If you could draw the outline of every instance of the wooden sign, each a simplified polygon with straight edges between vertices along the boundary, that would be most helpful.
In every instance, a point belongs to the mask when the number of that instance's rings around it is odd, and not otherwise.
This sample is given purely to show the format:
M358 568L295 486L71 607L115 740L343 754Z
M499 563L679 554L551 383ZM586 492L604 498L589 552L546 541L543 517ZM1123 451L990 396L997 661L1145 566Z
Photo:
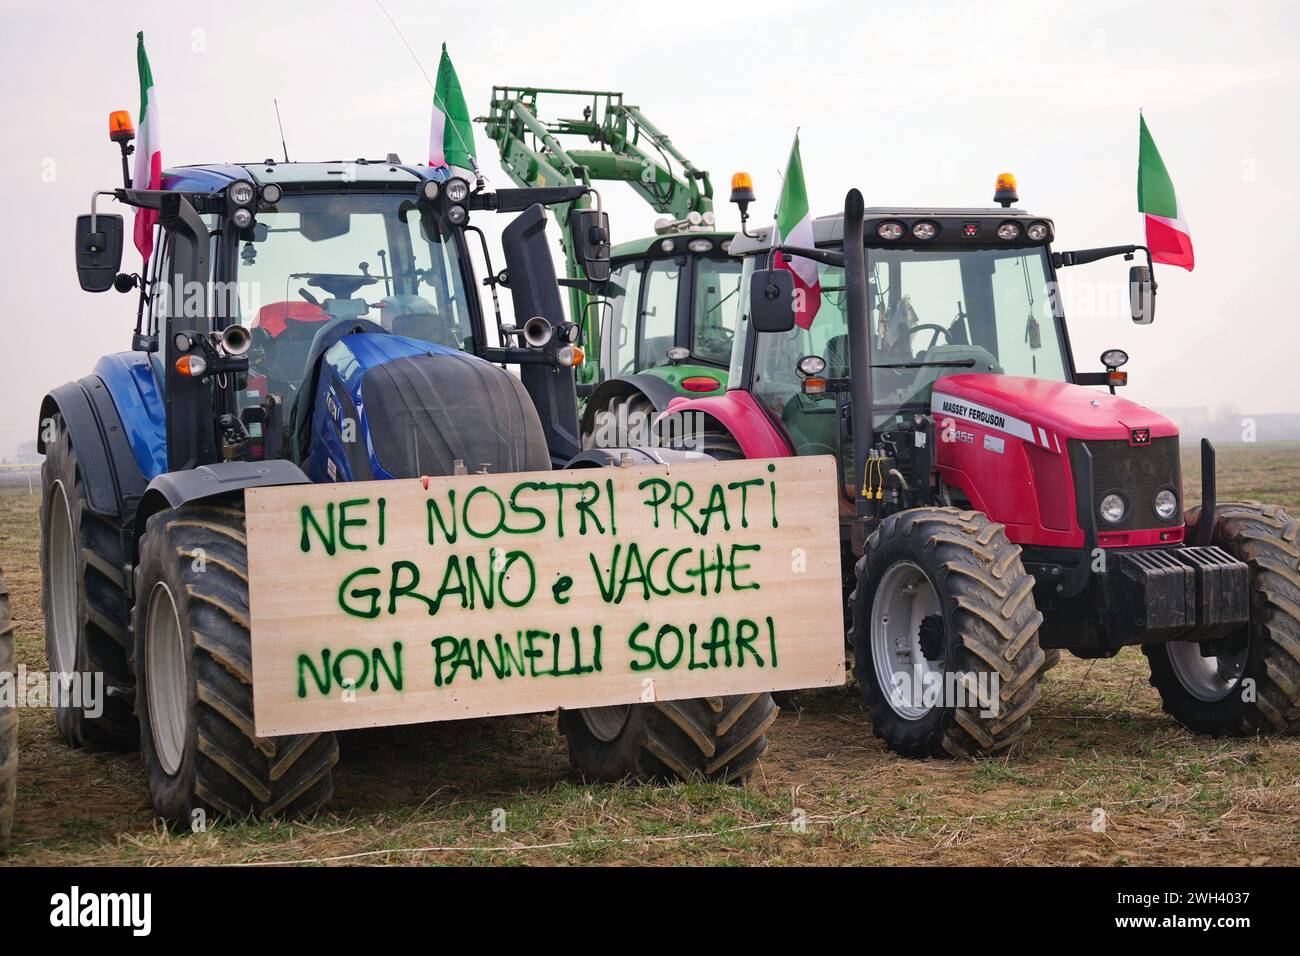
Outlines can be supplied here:
M246 491L255 724L258 735L274 735L833 685L844 681L836 468L831 456L435 478L406 480L255 488Z

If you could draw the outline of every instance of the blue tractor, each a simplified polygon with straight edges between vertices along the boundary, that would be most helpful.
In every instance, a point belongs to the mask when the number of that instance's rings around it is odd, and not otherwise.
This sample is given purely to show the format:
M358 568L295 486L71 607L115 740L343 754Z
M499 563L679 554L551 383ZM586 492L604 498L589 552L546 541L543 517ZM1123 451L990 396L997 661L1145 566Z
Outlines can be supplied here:
M117 189L97 194L157 215L152 252L142 275L122 274L123 217L94 210L76 222L77 270L83 290L137 293L138 306L130 350L102 357L91 374L50 391L42 403L38 436L43 462L42 565L48 654L54 671L102 677L107 692L101 713L70 704L58 710L60 733L75 747L142 750L154 807L164 819L185 824L198 811L232 818L307 813L329 800L338 750L334 733L260 739L254 732L243 490L259 486L449 475L466 468L499 472L608 465L622 452L581 450L573 371L583 358L577 327L566 321L546 233L545 205L574 202L587 186L486 191L440 170L403 164L393 155L381 161L207 165L167 169L160 190ZM768 694L561 712L574 768L588 779L744 778L757 763L776 710ZM592 282L608 276L607 222L599 210L582 210L568 226ZM493 271L486 241L469 219L481 211L516 214L501 234L505 269ZM481 247L500 345L490 345L468 237ZM505 324L496 305L500 287L510 294L518 324Z

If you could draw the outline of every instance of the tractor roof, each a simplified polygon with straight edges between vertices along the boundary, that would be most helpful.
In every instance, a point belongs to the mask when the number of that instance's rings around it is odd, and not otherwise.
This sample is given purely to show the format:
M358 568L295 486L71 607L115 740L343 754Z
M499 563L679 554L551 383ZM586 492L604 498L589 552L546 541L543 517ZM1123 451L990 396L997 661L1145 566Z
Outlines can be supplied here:
M300 187L318 185L328 188L343 183L377 186L412 183L428 178L433 173L428 167L407 165L383 160L358 159L347 161L311 162L277 162L270 160L259 163L219 164L176 167L166 170L163 175L165 188L193 192L219 192L238 179L251 180L260 185L275 183Z
M706 231L685 231L645 237L627 241L614 245L611 251L611 258L615 259L633 257L643 257L649 254L655 254L661 251L660 243L665 239L684 240L680 245L684 248L689 240L700 238L720 240L731 240L734 234L730 231L704 230ZM674 241L674 246L679 245Z
M935 217L964 217L974 219L1023 219L1040 218L1025 210L1011 207L921 207L881 206L865 208L864 218L868 220L893 218L908 219ZM843 240L843 213L837 213L817 218L813 221L814 239L817 245L839 242ZM749 237L737 233L729 250L734 256L769 249L772 225L757 228Z

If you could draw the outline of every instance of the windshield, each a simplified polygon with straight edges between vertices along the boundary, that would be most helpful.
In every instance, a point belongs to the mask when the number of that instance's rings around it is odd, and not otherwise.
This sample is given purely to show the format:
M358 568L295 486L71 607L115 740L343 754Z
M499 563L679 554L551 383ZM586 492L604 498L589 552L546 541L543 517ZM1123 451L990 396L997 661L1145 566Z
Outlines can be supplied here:
M605 377L623 377L651 368L669 365L668 350L675 345L683 281L687 281L689 260L676 258L626 261L612 268L610 292L603 312L601 365ZM724 367L730 361L742 265L738 259L695 257L693 266L691 359Z
M250 385L263 376L271 393L293 393L303 379L308 351L316 332L332 319L366 319L397 335L459 349L472 350L472 328L456 246L431 215L422 220L413 200L399 196L355 194L287 196L271 210L259 212L255 240L239 244L239 313L241 323L251 329L254 341L250 356Z
M953 373L994 372L1064 381L1068 372L1060 325L1054 313L1045 249L1035 248L1001 250L956 250L867 249L871 335L873 425L877 430L899 416L928 410L934 380ZM809 328L757 336L750 387L756 399L784 424L799 453L830 451L834 441L833 396L804 396L795 366L800 356L816 354L826 359L828 378L850 377L842 268L819 266L821 305ZM747 257L740 295L739 335L747 335L748 282L754 268L765 264L765 256ZM733 354L732 383L742 384L747 351L739 346Z

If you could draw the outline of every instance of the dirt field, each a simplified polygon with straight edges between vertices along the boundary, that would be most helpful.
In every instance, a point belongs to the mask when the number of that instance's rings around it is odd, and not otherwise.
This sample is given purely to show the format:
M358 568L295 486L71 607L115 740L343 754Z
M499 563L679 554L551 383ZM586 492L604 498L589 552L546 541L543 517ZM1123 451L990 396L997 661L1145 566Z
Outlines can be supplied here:
M330 810L306 822L223 826L199 835L169 835L151 816L139 757L70 751L59 740L49 711L22 713L18 807L12 852L2 863L31 864L507 863L798 864L1300 864L1300 739L1216 740L1193 737L1162 714L1140 651L1129 650L1109 662L1066 659L1047 677L1028 737L1004 759L981 762L907 761L890 755L872 735L854 688L803 694L777 722L760 772L747 788L699 784L665 787L585 786L569 775L564 745L551 716L527 716L346 734ZM0 490L0 559L13 600L20 662L44 670L38 551L38 502L23 489ZM1300 444L1221 448L1219 495L1276 501L1300 512ZM1197 463L1187 455L1184 475L1189 498L1197 499ZM505 810L505 832L492 828L496 809Z

